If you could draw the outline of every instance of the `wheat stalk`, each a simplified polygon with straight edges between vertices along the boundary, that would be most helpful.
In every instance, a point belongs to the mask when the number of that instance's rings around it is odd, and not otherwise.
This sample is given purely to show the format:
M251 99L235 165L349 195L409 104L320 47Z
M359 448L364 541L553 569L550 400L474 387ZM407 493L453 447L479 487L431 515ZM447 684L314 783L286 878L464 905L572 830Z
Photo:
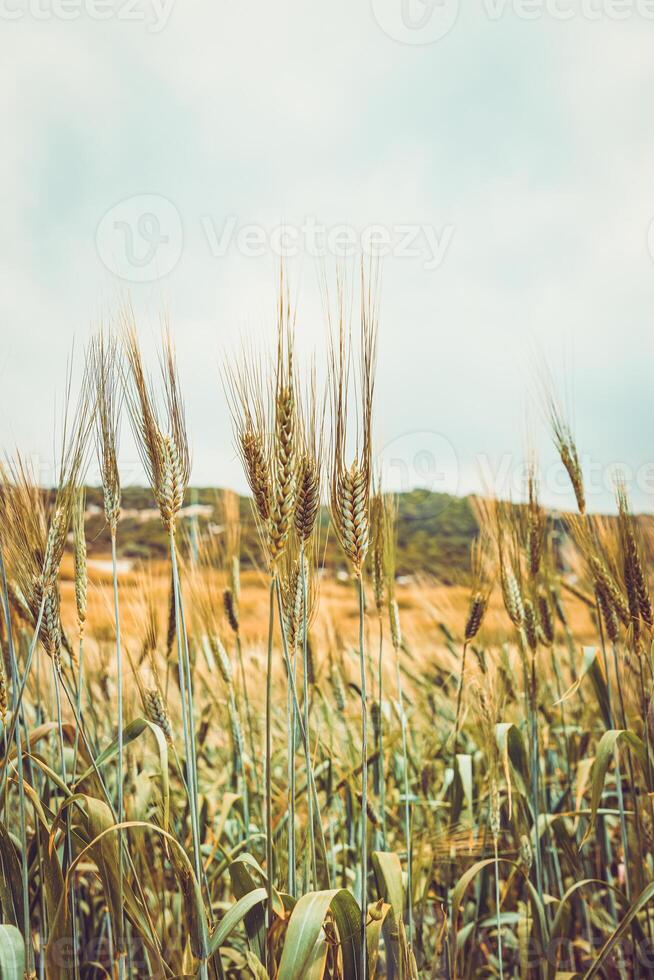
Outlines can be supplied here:
M33 950L29 938L29 900L28 895L23 757L18 724L20 719L29 738L21 705L39 638L52 661L56 706L61 774L64 785L67 780L60 696L62 635L59 612L58 576L79 481L85 465L91 417L86 378L74 410L70 412L71 380L69 375L65 400L64 419L55 493L46 497L38 486L29 467L18 454L7 470L1 468L0 518L3 528L3 543L11 575L28 611L34 631L25 659L23 676L20 681L9 621L7 579L3 556L2 567L3 589L6 601L4 613L9 635L13 695L11 727L5 736L8 747L16 736L18 772L24 899L26 959L29 966L33 961ZM73 912L72 937L74 946L73 967L78 968L76 904L75 892L71 881L69 896ZM64 865L72 862L72 841L69 817L66 818ZM7 775L8 751L2 766L2 785Z
M75 574L75 594L78 628L80 639L83 637L87 614L88 588L87 551L84 524L85 520L85 494L81 490L77 496L73 513L74 568Z
M539 488L535 462L532 458L528 466L527 478L528 482L527 529L527 544L529 572L532 578L537 578L542 562L546 525L545 515L539 501Z
M362 572L370 541L370 506L372 463L372 421L376 348L378 279L375 272L366 273L362 264L360 284L360 359L358 380L360 396L360 423L356 430L354 458L346 463L348 428L348 402L350 378L350 356L344 287L338 283L338 332L335 338L333 329L330 357L330 373L332 404L330 503L332 523L341 546L351 565L357 583L359 602L359 652L361 683L361 729L362 735L361 768L361 971L364 976L367 969L366 936L368 856L367 847L368 752L367 745L367 694L364 623L365 605Z
M153 388L144 367L133 314L130 308L122 310L123 340L129 371L126 381L126 400L137 447L165 528L168 533L172 580L186 766L196 879L200 886L203 881L199 817L195 721L191 666L181 593L175 537L179 515L188 485L190 473L190 456L184 410L171 332L168 324L164 325L160 358L160 366L163 408L157 402ZM201 975L207 977L206 950L203 946L201 964Z
M273 499L269 522L269 551L272 567L275 568L285 549L294 518L297 495L297 422L292 370L292 355L289 348L287 356L280 352L278 367L277 389L275 402L273 470Z
M5 667L4 651L0 651L0 719L3 729L6 727L6 723L9 706L9 695L6 668Z

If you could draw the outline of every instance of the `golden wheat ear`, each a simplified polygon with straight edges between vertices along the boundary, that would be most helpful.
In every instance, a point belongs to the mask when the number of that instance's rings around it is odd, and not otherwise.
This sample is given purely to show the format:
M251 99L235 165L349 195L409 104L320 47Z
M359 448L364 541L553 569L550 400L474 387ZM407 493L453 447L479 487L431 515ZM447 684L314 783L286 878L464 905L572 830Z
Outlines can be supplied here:
M358 578L361 574L370 542L370 502L372 475L372 422L375 376L377 321L377 283L366 276L362 264L361 277L360 331L359 366L357 386L360 396L359 423L352 435L355 448L354 460L348 465L346 461L348 438L348 410L350 379L350 335L346 317L346 305L344 292L340 292L338 298L338 337L331 337L329 366L332 408L330 503L333 524L340 543Z
M479 535L473 542L471 549L471 596L464 631L464 641L469 642L475 638L481 628L488 608L488 604L493 584L493 576L492 561L490 556L491 544L486 529L482 527Z
M265 391L259 362L245 349L233 362L226 362L223 373L223 384L231 416L236 449L241 460L252 498L252 507L262 548L267 558L268 546L269 524L273 506L273 483L271 461L271 440L267 420L268 400Z
M325 397L318 399L315 365L311 366L308 387L298 411L298 438L299 456L297 482L297 498L294 522L297 535L305 551L309 549L318 528L318 520L322 496L322 488L324 439Z
M123 338L129 369L126 394L129 414L138 450L151 486L165 528L171 535L175 534L178 516L183 504L190 477L190 455L183 403L181 395L173 342L169 328L164 329L160 359L163 395L163 411L157 404L151 383L146 375L133 319L129 319L124 327Z
M158 421L154 394L150 380L146 374L136 328L136 323L130 307L122 311L122 340L126 361L126 368L124 373L125 395L130 420L136 444L146 475L156 497L161 481L161 449L160 445L163 435Z
M121 408L123 395L122 380L123 373L118 343L115 337L101 329L92 340L87 361L89 374L94 392L96 449L101 478L105 515L111 534L115 536L120 513L121 492L118 459Z
M77 493L73 515L74 568L75 580L75 596L79 637L83 636L85 628L87 613L88 587L87 551L85 531L85 512L86 504L85 491L81 488Z
M546 526L546 520L545 513L539 502L539 485L536 464L533 459L529 461L527 474L528 490L526 541L529 573L533 579L538 576L541 566L545 544Z
M552 437L562 463L570 480L579 512L583 516L586 512L586 502L583 476L577 447L570 424L566 420L553 394L550 392L547 397L547 410Z
M640 619L651 630L653 623L652 604L647 577L636 530L636 524L631 512L626 487L623 480L619 480L616 486L619 520L619 538L623 573L631 616L634 627Z
M273 484L273 500L270 518L269 538L270 556L273 564L277 563L285 548L290 531L293 525L297 495L297 442L295 397L291 379L279 387L276 400L275 423L275 436L273 466L274 479Z
M385 574L384 555L386 547L386 525L384 507L384 498L380 488L380 481L377 480L371 500L370 512L371 516L371 528L372 558L371 573L373 592L377 612L380 617L384 607L387 588Z
M86 465L90 419L88 394L86 379L74 410L70 411L70 390L67 391L65 416L56 487L54 491L43 491L29 465L19 453L2 469L3 491L0 497L0 516L3 527L3 546L13 593L19 600L20 606L33 628L40 619L39 637L49 655L60 665L62 643L70 653L70 646L61 626L59 603L58 578L81 479Z
M272 505L269 526L269 553L272 566L276 566L283 554L294 522L298 489L298 444L299 434L297 396L294 362L294 316L282 278L277 329L278 337L273 400L274 412L272 429L273 435L271 459L272 487Z

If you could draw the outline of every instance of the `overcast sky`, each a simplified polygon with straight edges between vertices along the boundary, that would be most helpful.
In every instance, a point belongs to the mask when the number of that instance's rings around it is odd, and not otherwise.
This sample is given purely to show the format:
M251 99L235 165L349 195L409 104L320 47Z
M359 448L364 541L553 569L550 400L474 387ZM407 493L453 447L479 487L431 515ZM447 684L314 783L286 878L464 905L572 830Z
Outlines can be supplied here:
M390 486L420 485L463 492L490 486L517 496L528 428L542 455L544 495L556 507L570 504L537 409L530 406L535 353L549 360L568 399L595 509L611 506L611 464L625 465L637 508L654 510L652 342L654 218L654 3L643 0L469 0L458 9L456 0L333 0L321 4L297 0L0 0L0 278L0 443L48 459L73 340L79 354L92 326L130 293L148 350L152 350L161 308L169 308L177 344L193 448L193 482L243 487L219 379L221 357L245 333L269 339L273 328L277 251L285 246L297 304L301 349L324 351L324 322L317 285L317 267L333 268L339 251L376 247L384 250L376 434ZM139 478L128 436L123 443L125 480Z

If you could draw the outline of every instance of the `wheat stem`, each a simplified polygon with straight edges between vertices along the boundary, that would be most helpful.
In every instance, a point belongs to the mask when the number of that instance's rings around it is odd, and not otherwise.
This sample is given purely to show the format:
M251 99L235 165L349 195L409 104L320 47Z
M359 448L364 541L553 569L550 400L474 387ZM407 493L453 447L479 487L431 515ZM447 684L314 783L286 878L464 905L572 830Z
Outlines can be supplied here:
M273 649L274 609L276 578L273 574L270 581L269 604L269 618L266 681L265 754L265 788L266 802L265 806L266 828L266 876L267 899L265 912L266 926L265 967L269 968L270 953L268 947L272 920L273 876L272 803L272 671Z
M621 830L623 834L624 846L625 892L630 903L632 893L629 863L628 837L622 797L623 793L619 754L616 751L616 780L619 800L621 805ZM626 713L616 646L612 643L612 651L619 701L622 727L627 729L628 725ZM641 847L640 824L640 809L638 801L638 794L633 792L633 802L638 843ZM627 763L629 771L629 781L632 791L635 786L631 753L627 751Z
M530 657L531 673L527 668L527 644L523 628L518 628L521 658L524 666L524 674L526 687L525 700L530 726L531 756L531 788L534 829L534 844L537 888L539 898L543 901L543 870L541 844L539 789L540 784L539 771L538 721L537 717L535 657L532 653Z
M310 753L310 739L309 700L308 677L309 672L308 663L308 594L306 570L306 559L303 541L300 552L300 566L302 597L302 641L303 663L303 712L306 741L305 750L305 757L307 784L308 827L314 888L318 888L318 877L313 806L313 797L311 788L312 780L312 767Z
M407 902L408 924L408 936L409 946L413 941L413 882L412 859L412 842L408 753L406 717L404 706L403 688L401 676L400 647L398 643L395 647L396 667L396 683L400 716L403 762L404 825L406 850L407 854Z
M18 668L13 640L13 636L4 559L0 548L0 574L2 582L4 620L6 625L12 678L12 727L8 736L3 724L5 751L5 766L9 756L10 747L15 731L16 751L16 760L19 796L19 819L21 854L23 936L25 945L25 962L28 970L33 969L34 953L30 937L29 887L24 780L22 742L20 727L16 727L16 721L22 713L18 691ZM36 631L38 636L39 624Z
M498 848L498 841L497 836L494 836L494 851L495 873L495 890L496 912L496 921L498 948L498 953L500 976L501 980L504 978L503 960L501 914L500 885Z
M616 788L620 817L621 835L625 866L628 862L629 849L623 795L620 758L617 748L615 754L616 778ZM609 716L611 727L615 729L615 719L613 705L613 693L604 633L601 623L601 617L599 603L596 604L596 612L599 628L604 668L606 679Z
M67 785L67 771L65 757L65 750L61 701L59 685L60 667L52 657L52 674L56 707L56 718L60 753L61 777L64 785ZM73 962L73 969L75 977L79 977L79 958L77 928L77 904L74 879L71 877L69 888L71 908L70 914L72 926ZM70 814L67 809L65 824L65 836L64 857L62 869L66 874L66 868L73 860L72 840Z
M82 698L84 683L84 646L83 635L79 637L78 652L78 676L76 700L77 714L81 719L82 713ZM75 781L77 768L80 735L79 726L76 726L75 737L73 749L73 759L72 780Z
M116 810L111 795L102 775L83 725L73 696L66 685L63 675L59 671L58 678L67 700L89 756L93 770L114 823L118 823ZM155 937L154 925L148 907L142 885L130 852L123 841L124 854L132 874L134 883L147 920L151 935Z
M111 536L112 576L116 651L117 695L118 712L117 719L118 728L117 777L117 815L118 823L124 823L124 771L123 748L123 673L118 584L116 533L115 525L111 526ZM120 930L119 935L115 938L116 952L120 977L124 977L124 921L123 910L124 866L122 840L123 834L119 830L118 837L119 866L118 871L119 920Z
M454 755L456 755L460 723L462 700L462 696L465 674L466 660L469 641L465 640L463 646L461 665L461 670L458 687L455 718L454 733Z
M296 714L292 698L290 678L287 682L287 736L289 748L287 761L288 797L287 827L288 837L288 881L289 893L295 898L297 889L296 857L295 848L295 828L296 812L295 808L296 788L295 737L297 722ZM297 653L296 646L294 646L291 660L293 673L296 673L297 661Z
M235 633L235 643L237 656L241 678L241 683L245 705L249 739L251 759L254 761L256 757L254 734L254 727L247 683L240 633L240 631ZM256 792L258 796L260 792L260 786L257 765L253 765Z
M381 611L378 617L379 625L378 679L378 762L379 784L379 795L381 815L381 849L386 850L386 797L384 748L383 729L383 646L384 632Z
M367 807L368 755L367 711L367 688L365 646L365 602L362 576L360 572L356 577L358 590L359 608L359 650L361 693L361 787L362 791L361 806L361 977L367 976L367 954L366 935L367 913L367 884L368 862L367 833L368 811Z
M295 678L290 667L290 659L284 619L282 592L279 576L275 574L274 578L276 585L278 614L281 626L282 643L284 658L291 684L291 689L298 720L298 725L306 759L308 760L308 772L313 800L315 825L318 831L318 845L326 879L325 887L329 887L329 876L326 847L322 825L322 821L319 819L320 809L313 770L310 757L310 748L307 731L304 724L303 716L300 706Z
M195 754L195 733L190 663L185 625L183 621L183 612L176 549L174 525L169 526L169 543L174 593L177 648L185 748L187 783L189 801L195 871L199 887L202 888L204 879L202 865L198 810L197 773ZM204 957L201 962L201 975L204 980L207 976L207 965Z
M9 746L14 737L21 710L22 700L27 684L35 651L38 641L42 625L45 605L45 596L43 596L40 603L33 635L29 647L23 675L17 695L12 703L12 720L6 741ZM0 788L0 796L4 791L4 786L7 776L7 766L9 758L8 752L4 758L2 766L2 784ZM16 663L16 686L18 679L18 669Z

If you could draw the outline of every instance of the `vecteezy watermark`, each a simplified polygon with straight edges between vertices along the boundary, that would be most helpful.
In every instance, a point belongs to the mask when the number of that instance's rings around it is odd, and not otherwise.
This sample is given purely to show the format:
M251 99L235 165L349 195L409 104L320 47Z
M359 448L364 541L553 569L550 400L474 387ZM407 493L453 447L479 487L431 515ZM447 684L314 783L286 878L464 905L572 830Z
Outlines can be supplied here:
M428 271L437 270L442 265L454 235L454 225L446 224L441 229L425 223L372 224L360 227L348 224L326 225L312 215L306 215L301 224L282 223L268 227L256 223L240 224L236 216L230 214L219 224L209 214L200 217L202 228L211 253L216 258L224 257L231 249L246 257L258 258L270 254L287 259L302 255L314 258L334 257L347 258L362 254L366 256L402 258L421 260L423 268Z
M605 505L607 497L614 496L618 479L625 484L630 493L650 497L654 496L654 461L644 461L636 466L621 460L613 460L608 463L586 455L581 455L580 464L583 476L586 500L592 508L593 497L597 499L599 507ZM527 461L507 452L494 458L486 453L478 453L473 457L479 480L485 492L499 498L519 500L526 499L528 485L529 465ZM561 500L560 509L566 509L572 496L572 490L568 473L560 460L556 460L539 472L541 494L557 506L556 501Z
M430 497L423 507L418 496L410 519L415 523L431 521L451 504L450 498L469 491L475 485L483 495L519 502L528 499L529 461L510 452L493 456L485 452L459 452L450 438L443 433L432 430L408 431L386 443L377 455L375 471L380 473L382 490L390 492L402 493L419 490ZM605 462L583 454L580 458L586 499L590 508L599 511L607 508L607 501L614 500L618 478L624 483L630 495L637 498L654 499L654 460L633 465L621 460ZM569 474L558 458L539 470L540 493L544 503L556 510L565 511L575 506Z
M64 21L68 22L84 19L95 21L117 20L123 22L143 23L150 33L158 33L164 29L170 17L175 0L0 0L0 20L11 21L31 20L40 21Z
M312 215L305 216L300 224L284 223L269 226L259 223L244 223L232 214L219 221L204 213L191 223L200 234L210 255L218 260L234 252L246 258L276 257L291 258L304 255L310 258L391 257L418 261L426 272L438 270L444 262L454 236L454 225L446 224L439 228L425 223L372 224L362 227L346 224L325 224ZM161 195L145 194L131 197L114 204L102 217L96 229L96 247L102 262L116 276L134 282L150 282L169 274L180 259L184 245L181 215L173 203Z
M159 195L145 194L131 197L115 204L101 218L96 231L96 247L101 260L110 271L121 278L133 282L151 282L167 275L173 270L181 256L183 248L183 233L181 217L175 205L168 199Z
M479 11L488 21L497 22L510 15L520 20L533 21L545 19L562 22L578 19L594 22L603 20L617 22L638 18L648 21L654 21L654 0L478 0ZM371 0L372 12L378 24L388 37L405 44L421 45L433 43L447 36L454 28L458 20L460 0Z
M380 474L382 489L386 492L402 493L414 490L421 490L430 494L456 495L459 491L459 459L451 441L442 433L428 430L403 433L385 445L377 456L377 470ZM415 520L431 520L438 510L435 497L422 519L418 512ZM442 497L443 506L447 506L448 498Z
M459 16L460 0L371 0L373 14L383 31L391 38L402 43L416 45L431 44L445 37L453 29Z
M490 20L499 21L508 13L522 20L538 20L546 18L558 21L569 21L575 19L594 21L606 20L619 22L638 17L648 20L654 20L654 0L482 0L483 9Z

